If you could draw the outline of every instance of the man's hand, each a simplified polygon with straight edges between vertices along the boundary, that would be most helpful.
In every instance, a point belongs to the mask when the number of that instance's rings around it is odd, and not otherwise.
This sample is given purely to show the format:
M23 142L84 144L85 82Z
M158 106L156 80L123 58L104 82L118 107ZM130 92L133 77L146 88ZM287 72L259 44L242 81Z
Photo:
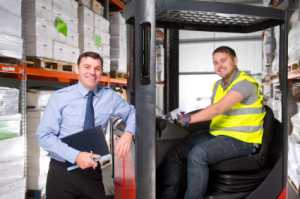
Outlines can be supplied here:
M184 127L188 127L190 122L191 118L190 114L181 113L177 115L177 121L180 125Z
M119 140L117 140L115 152L118 157L123 158L127 155L130 150L132 141L133 140L133 136L132 134L128 132L124 132L122 136L121 136Z
M99 155L91 153L85 152L80 152L78 156L76 157L75 161L78 166L82 169L84 169L91 168L91 167L95 169L97 166L97 162L93 161L93 158L95 158L99 157Z

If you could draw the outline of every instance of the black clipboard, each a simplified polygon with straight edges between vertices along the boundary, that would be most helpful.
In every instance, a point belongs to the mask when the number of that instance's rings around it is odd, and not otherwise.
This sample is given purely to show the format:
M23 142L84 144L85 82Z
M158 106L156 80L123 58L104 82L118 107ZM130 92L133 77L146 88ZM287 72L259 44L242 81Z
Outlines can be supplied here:
M101 127L97 127L85 130L79 132L65 137L61 139L61 141L69 145L69 146L82 152L89 152L93 151L94 154L98 154L102 156L106 156L106 155L110 154L109 151L103 132ZM68 167L72 167L75 165L67 161L67 165Z

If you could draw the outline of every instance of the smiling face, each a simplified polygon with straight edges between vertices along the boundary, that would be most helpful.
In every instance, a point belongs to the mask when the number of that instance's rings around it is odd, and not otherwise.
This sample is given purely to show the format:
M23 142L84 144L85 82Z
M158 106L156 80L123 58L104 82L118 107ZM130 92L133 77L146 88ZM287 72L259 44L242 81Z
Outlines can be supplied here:
M94 90L97 86L100 80L101 75L102 71L102 65L100 60L99 59L95 59L91 57L82 57L79 64L79 80L83 86L89 90Z
M223 78L223 79L225 82L229 80L232 75L237 68L237 58L225 52L217 52L213 54L213 63L216 74Z

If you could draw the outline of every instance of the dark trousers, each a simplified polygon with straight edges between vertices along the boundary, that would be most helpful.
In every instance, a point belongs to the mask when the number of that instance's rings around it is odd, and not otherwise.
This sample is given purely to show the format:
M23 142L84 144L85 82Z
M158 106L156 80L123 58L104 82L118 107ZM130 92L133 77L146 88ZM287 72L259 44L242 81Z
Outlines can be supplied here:
M96 170L90 169L82 170L78 168L72 171L67 171L67 167L65 163L62 163L52 159L50 162L48 174L47 178L46 191L46 199L105 199L105 192L102 180L101 168L97 166Z

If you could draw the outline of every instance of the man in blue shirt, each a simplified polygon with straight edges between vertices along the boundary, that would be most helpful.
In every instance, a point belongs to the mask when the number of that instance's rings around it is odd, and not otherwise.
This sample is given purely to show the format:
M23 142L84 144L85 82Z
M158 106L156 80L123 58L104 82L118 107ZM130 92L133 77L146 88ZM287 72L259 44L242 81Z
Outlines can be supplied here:
M88 94L92 92L93 96L92 104L94 112L94 126L106 126L111 116L117 116L122 118L126 123L126 128L124 133L116 144L116 155L122 158L129 152L135 130L135 109L109 88L98 86L102 71L103 61L100 55L94 52L85 52L80 55L77 62L79 69L79 83L59 90L54 93L49 100L47 107L44 113L37 131L38 140L41 147L48 152L51 158L47 180L46 191L46 195L47 199L66 199L85 198L94 199L105 198L105 195L102 182L101 167L91 158L99 156L96 154L79 151L62 142L61 139L68 136L83 130L86 117ZM81 168L70 172L67 171L66 162L76 164Z

